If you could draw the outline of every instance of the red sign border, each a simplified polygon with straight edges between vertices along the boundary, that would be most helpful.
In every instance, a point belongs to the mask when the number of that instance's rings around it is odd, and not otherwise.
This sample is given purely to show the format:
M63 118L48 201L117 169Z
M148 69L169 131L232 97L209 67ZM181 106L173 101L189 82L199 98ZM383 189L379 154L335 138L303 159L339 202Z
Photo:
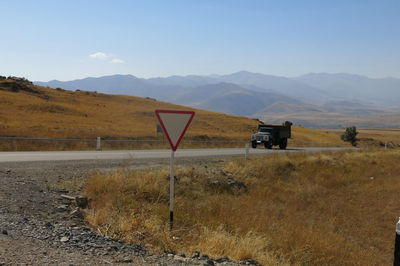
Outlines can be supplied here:
M155 113L165 134L166 135L171 147L173 151L177 151L176 150L180 143L195 114L195 112L194 111L190 111L170 110L155 110ZM159 114L161 113L165 113L184 114L191 114L191 116L189 120L175 146L173 145L169 135L162 120Z

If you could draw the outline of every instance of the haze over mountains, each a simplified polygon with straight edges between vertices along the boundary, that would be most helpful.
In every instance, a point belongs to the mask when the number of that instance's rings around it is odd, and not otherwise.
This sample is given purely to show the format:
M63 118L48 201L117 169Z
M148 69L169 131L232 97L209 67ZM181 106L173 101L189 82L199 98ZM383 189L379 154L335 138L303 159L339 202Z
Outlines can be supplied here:
M294 78L289 78L242 71L234 74L202 76L195 75L145 79L136 77L132 75L116 75L68 81L53 80L48 82L34 82L39 85L70 90L86 90L112 94L122 94L153 98L164 101L220 112L244 116L255 117L268 122L280 123L286 120L309 127L342 127L352 125L363 127L400 127L400 79L390 78L374 79L358 75L340 74L313 73Z

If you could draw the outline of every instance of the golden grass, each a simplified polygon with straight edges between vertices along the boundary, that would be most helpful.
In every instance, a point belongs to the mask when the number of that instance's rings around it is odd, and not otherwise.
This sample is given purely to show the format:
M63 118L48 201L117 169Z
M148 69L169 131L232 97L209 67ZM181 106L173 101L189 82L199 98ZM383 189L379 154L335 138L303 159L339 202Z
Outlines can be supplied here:
M107 174L95 174L87 181L86 192L90 199L90 209L86 217L92 228L104 234L130 241L143 243L157 251L171 250L189 253L196 249L215 257L225 255L235 259L253 258L266 265L286 264L303 265L381 265L390 264L392 260L395 225L400 212L398 193L400 189L400 150L382 150L378 151L357 151L311 154L292 154L253 158L249 161L237 159L215 165L197 165L178 168L175 196L175 227L171 234L168 229L168 169L153 171L125 171ZM229 186L226 173L245 183L249 191Z
M60 138L95 138L99 136L107 139L156 139L156 128L157 120L154 113L155 109L184 109L197 111L195 117L185 136L186 139L205 140L235 140L246 141L250 139L253 130L257 130L258 120L190 108L158 101L152 99L119 95L108 95L94 92L78 91L74 92L54 89L31 85L25 85L31 92L22 90L15 92L8 90L5 86L5 81L0 81L0 136L33 137ZM317 146L321 146L327 143L331 145L344 145L337 135L326 133L294 126L292 132L293 140L289 140L289 145L308 145L312 142ZM13 145L10 141L0 141L1 150L42 149L80 149L93 149L94 143L77 144L71 143L60 143L54 145L44 142L15 141Z
M364 148L373 147L384 147L385 145L389 148L393 148L400 147L400 129L365 129L361 128L356 130L360 133L356 137L360 139L359 146ZM324 129L320 131L327 133L333 133L339 135L343 134L345 130L343 129Z

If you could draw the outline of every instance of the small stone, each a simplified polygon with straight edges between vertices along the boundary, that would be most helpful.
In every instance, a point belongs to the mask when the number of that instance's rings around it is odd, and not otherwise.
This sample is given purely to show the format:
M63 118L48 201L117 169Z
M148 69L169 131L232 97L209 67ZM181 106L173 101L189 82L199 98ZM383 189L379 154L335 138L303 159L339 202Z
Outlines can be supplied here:
M62 212L67 210L68 208L68 206L66 205L59 205L57 208L58 211Z
M61 242L68 242L69 240L69 238L65 236L61 238L60 241Z
M205 261L203 265L208 266L214 266L215 265L213 260L209 259L207 259L206 263Z
M200 259L206 259L204 260L209 259L209 256L205 254L204 254L200 256Z
M70 215L78 218L83 218L84 216L80 209L81 208L77 208L71 212Z
M182 262L184 258L177 255L174 255L174 260L181 262Z
M7 235L8 235L8 231L4 229L3 231L2 229L2 234Z
M83 209L87 208L88 204L88 197L79 195L80 196L76 196L75 200L78 207L82 208Z
M45 226L48 227L52 227L53 226L49 221L45 223Z
M247 259L245 260L241 260L240 259L239 264L252 265L262 265L255 260L251 259Z
M198 258L200 256L200 252L198 251L194 251L194 254L190 257L193 258Z
M122 263L131 263L134 261L130 258L124 258L122 261Z
M221 263L226 262L230 260L228 257L224 256L225 257L219 257L214 260L218 263Z
M184 258L187 256L183 253L179 253L176 255Z

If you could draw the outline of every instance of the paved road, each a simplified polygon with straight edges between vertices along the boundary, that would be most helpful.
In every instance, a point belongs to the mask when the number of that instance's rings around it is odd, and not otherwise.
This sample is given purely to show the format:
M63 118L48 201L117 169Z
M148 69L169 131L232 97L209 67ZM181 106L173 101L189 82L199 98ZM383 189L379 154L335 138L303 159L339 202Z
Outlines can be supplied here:
M107 160L130 159L155 159L170 158L171 150L116 150L114 151L61 151L39 152L0 152L0 162L12 162L35 161L55 161L78 160ZM174 157L193 157L216 156L234 156L245 155L245 148L220 148L218 149L187 149L177 150ZM249 154L263 154L289 152L297 152L299 151L314 152L329 150L343 150L349 148L333 148L320 147L316 148L292 148L285 150L281 150L275 149L271 150L263 149L249 149Z

